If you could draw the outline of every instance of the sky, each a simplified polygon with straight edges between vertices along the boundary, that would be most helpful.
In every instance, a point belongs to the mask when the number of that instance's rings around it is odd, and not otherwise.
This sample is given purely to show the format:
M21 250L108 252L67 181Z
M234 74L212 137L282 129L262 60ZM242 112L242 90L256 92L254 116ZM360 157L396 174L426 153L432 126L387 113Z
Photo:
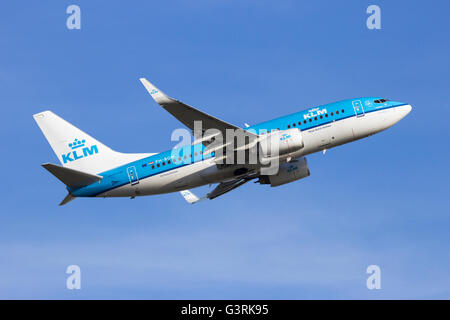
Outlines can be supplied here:
M3 2L0 6L0 101L3 119L0 132L3 144L0 213L0 299L450 299L450 294L449 125L450 22L448 1L347 1L185 0L163 1L50 1L28 2L22 0ZM275 188L251 183L211 201L189 205L178 193L127 199L77 199L62 208L57 205L67 193L63 185L39 165L46 162L59 163L31 115L49 109L112 148L122 152L159 152L172 149L171 132L183 126L153 101L138 80L144 76L169 95L235 125L254 124L322 104L355 97L378 96L412 104L412 112L392 128L371 137L308 157L311 177ZM81 270L81 290L66 289L66 267L77 264ZM81 30L68 30L66 8L74 3L81 8ZM381 8L381 30L368 30L366 8L373 3ZM375 264L381 269L381 290L368 290L366 268ZM208 193L208 186L193 190L200 195Z

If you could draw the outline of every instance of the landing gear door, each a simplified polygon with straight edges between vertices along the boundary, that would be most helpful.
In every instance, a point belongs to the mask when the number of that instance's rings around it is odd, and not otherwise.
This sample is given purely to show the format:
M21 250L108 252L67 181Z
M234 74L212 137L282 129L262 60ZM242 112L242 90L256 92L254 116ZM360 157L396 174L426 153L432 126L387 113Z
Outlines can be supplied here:
M354 109L355 114L357 117L361 117L364 116L364 109L362 104L360 100L355 100L351 102L353 103L352 104Z
M139 181L137 173L135 166L131 166L127 168L127 172L129 179L131 185L134 185L139 183Z

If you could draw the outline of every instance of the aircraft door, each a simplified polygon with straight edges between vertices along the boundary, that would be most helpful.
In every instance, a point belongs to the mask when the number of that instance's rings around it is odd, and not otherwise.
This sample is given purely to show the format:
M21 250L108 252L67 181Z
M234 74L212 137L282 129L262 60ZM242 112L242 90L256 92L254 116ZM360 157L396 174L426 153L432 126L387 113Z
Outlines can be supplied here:
M131 166L127 168L127 172L129 179L131 185L134 185L139 183L139 181L137 173L135 166Z
M364 111L363 106L360 100L355 100L351 102L353 103L352 104L354 109L355 114L357 117L361 117L364 116Z

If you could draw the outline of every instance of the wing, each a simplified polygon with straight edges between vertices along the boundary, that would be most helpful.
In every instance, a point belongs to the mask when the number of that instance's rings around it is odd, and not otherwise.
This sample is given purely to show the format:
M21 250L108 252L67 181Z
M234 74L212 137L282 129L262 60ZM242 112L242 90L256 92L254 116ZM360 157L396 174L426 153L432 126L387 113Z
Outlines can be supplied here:
M219 183L215 189L212 192L208 193L206 197L211 200L220 196L244 184L249 181L251 180L249 179L241 178L243 179L235 179L230 181L224 182Z
M169 97L151 83L146 78L140 78L141 82L152 97L156 102L192 131L197 142L201 142L207 147L211 142L211 138L214 138L217 134L208 135L208 137L204 137L203 135L206 130L211 130L210 132L216 129L221 133L224 139L226 136L226 130L229 129L241 132L251 139L247 141L254 141L259 136L236 126L221 120L199 110L180 101ZM194 126L194 121L201 121L202 127L201 132L195 132L198 130ZM216 145L215 148L220 147Z
M205 197L200 198L194 194L189 190L185 190L180 192L180 193L188 203L192 204L196 203L205 199L209 199L211 200L220 196L241 186L251 180L258 177L258 173L252 172L254 173L247 174L239 177L235 179L224 182L219 183L216 188L204 196Z

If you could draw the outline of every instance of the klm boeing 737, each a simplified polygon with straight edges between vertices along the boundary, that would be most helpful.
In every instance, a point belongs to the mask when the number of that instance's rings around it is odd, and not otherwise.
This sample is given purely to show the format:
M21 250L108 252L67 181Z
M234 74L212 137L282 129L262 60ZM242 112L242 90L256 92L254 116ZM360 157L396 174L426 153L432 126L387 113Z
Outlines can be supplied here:
M192 132L196 141L161 153L121 153L113 150L50 111L39 112L33 116L62 165L47 163L41 165L67 186L68 194L59 205L63 205L78 197L131 197L178 192L191 204L204 199L213 199L255 179L255 183L266 184L275 187L307 177L310 173L305 155L322 151L375 134L392 126L405 117L412 109L411 105L377 97L368 97L345 100L315 107L252 126L241 128L216 118L168 96L145 79L140 80L153 99L176 118ZM200 199L188 189L208 184L218 184L213 190ZM235 133L231 139L226 139L230 131ZM250 159L256 154L256 159Z

